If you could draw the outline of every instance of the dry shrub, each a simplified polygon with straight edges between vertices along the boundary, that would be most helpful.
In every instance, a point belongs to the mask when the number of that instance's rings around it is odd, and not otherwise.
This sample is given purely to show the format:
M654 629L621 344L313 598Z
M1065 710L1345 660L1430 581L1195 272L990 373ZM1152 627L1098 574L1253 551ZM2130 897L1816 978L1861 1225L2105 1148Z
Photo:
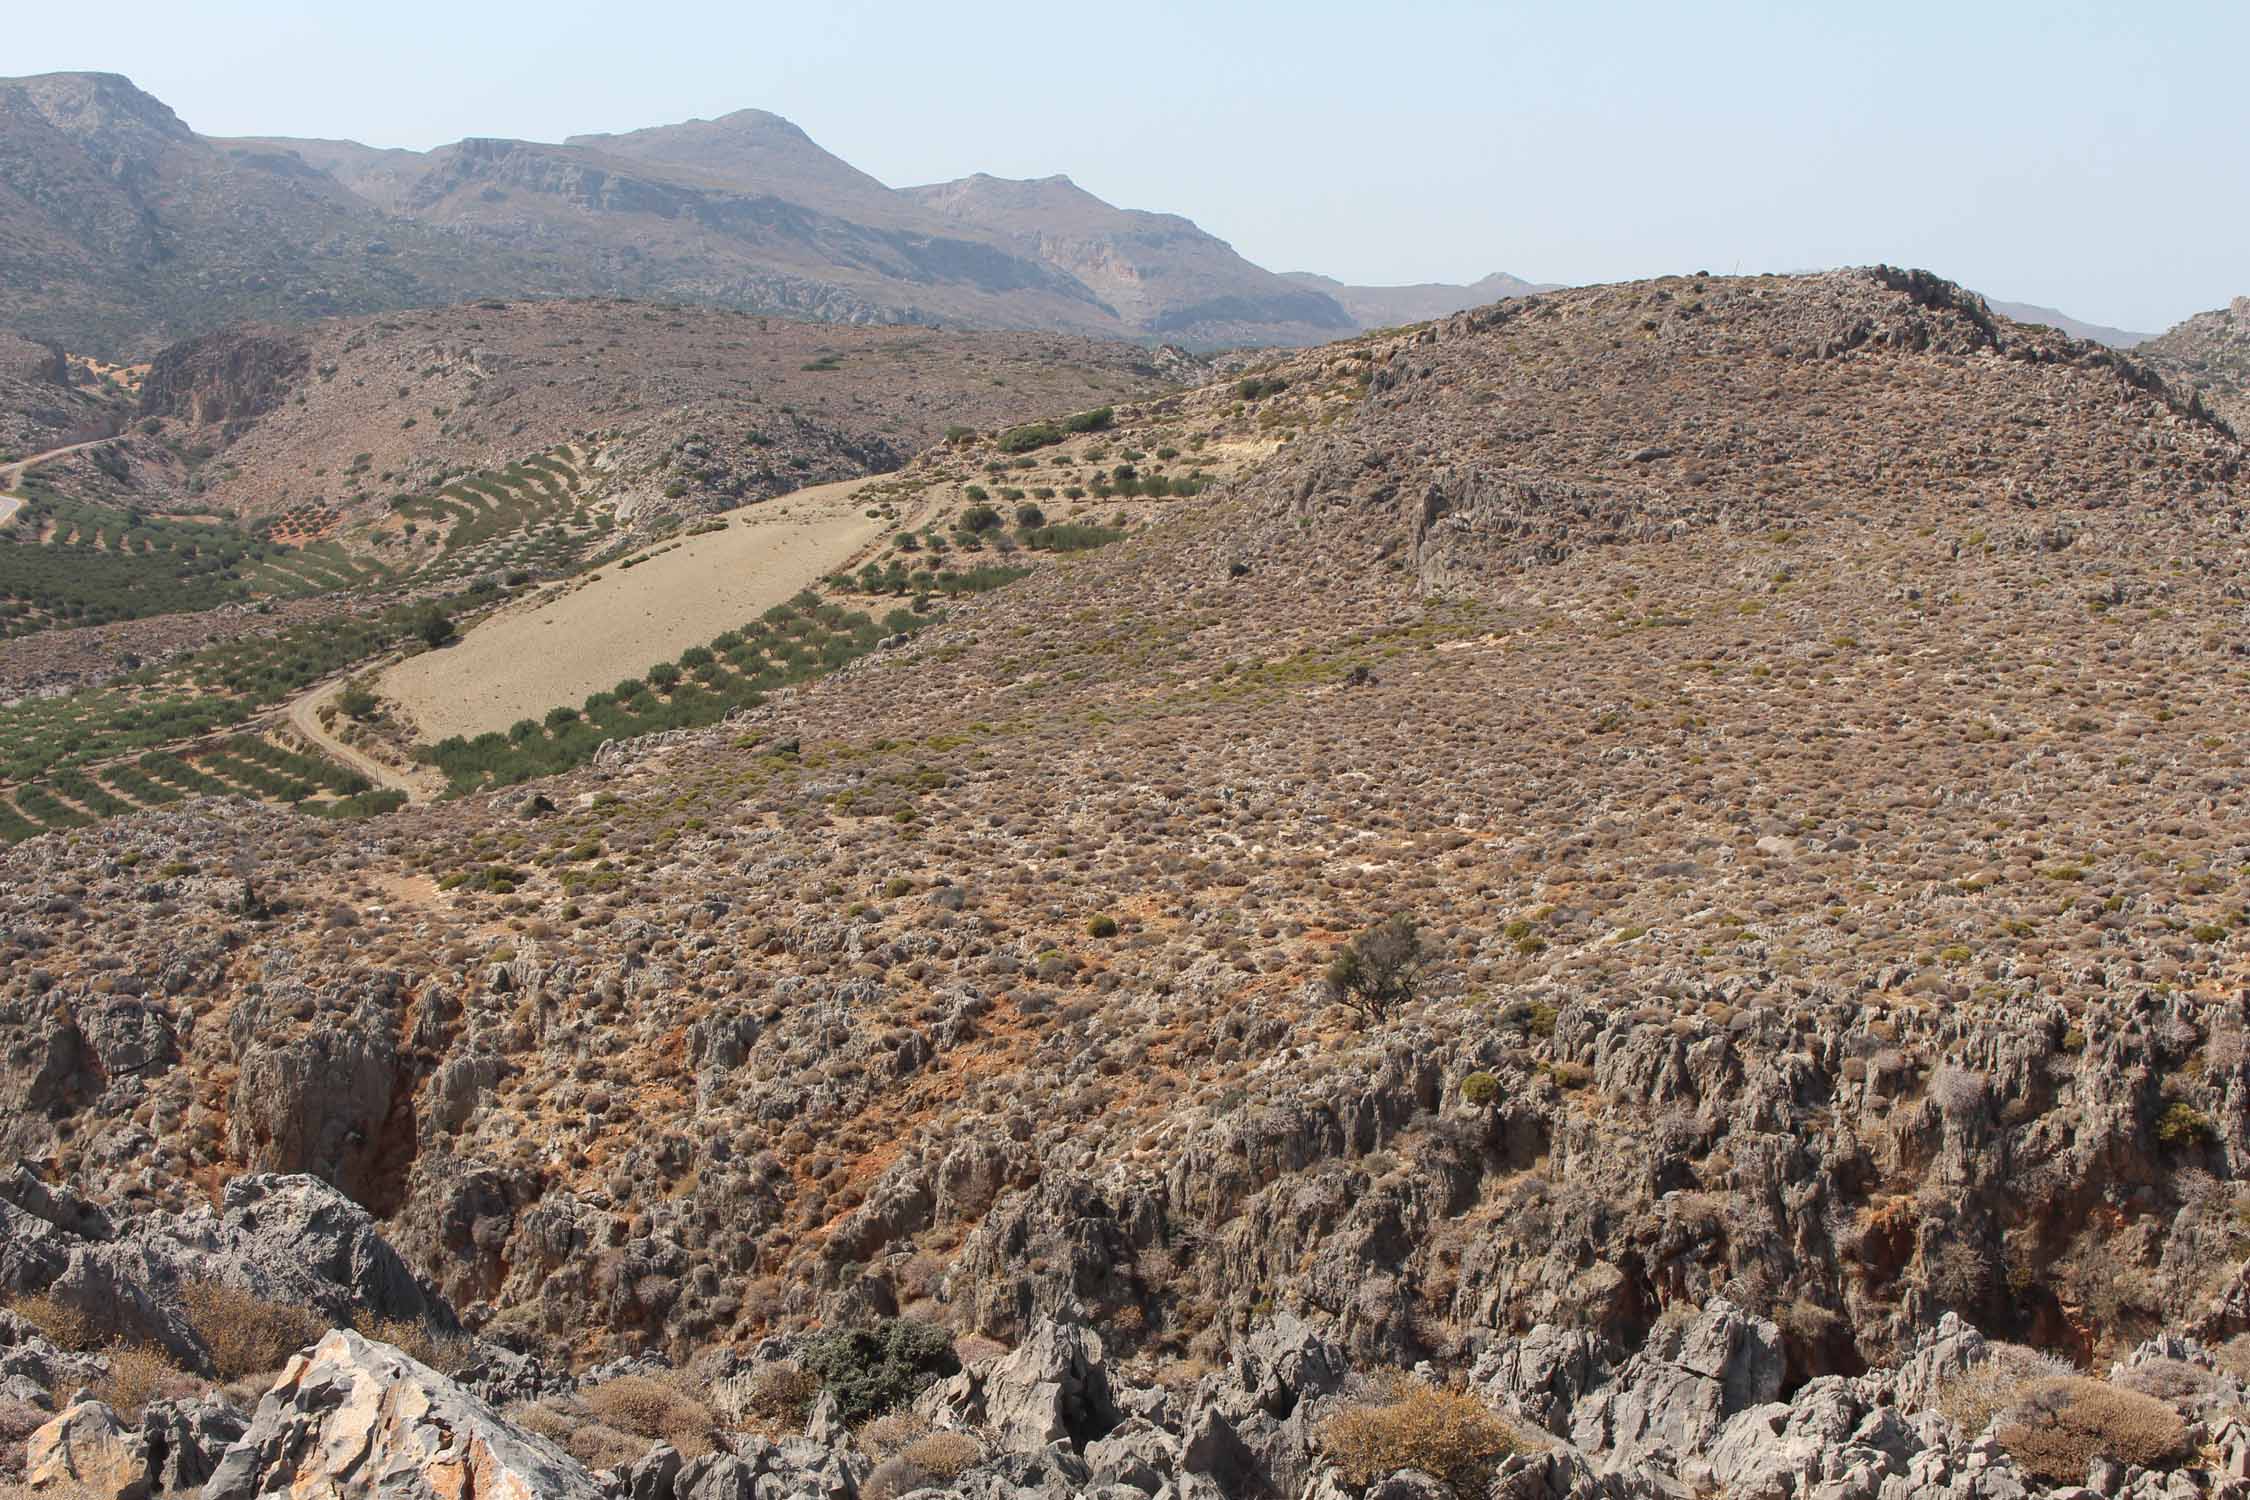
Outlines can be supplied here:
M1519 1450L1522 1444L1513 1429L1472 1397L1394 1376L1383 1401L1349 1406L1330 1418L1321 1429L1321 1447L1353 1487L1364 1487L1401 1469L1414 1468L1442 1480L1459 1496L1481 1495L1490 1471L1499 1460Z
M2154 1359L2135 1365L2113 1378L2113 1385L2171 1403L2203 1396L2212 1391L2218 1383L2218 1377L2214 1372L2183 1361L2171 1359Z
M53 1415L26 1401L10 1397L0 1397L0 1483L22 1477L28 1439Z
M859 1489L861 1500L897 1500L900 1496L928 1487L932 1477L903 1457L891 1457L879 1463Z
M35 1490L26 1484L0 1481L0 1500L108 1500L96 1491L79 1484L63 1482Z
M928 1421L910 1410L900 1410L875 1418L864 1424L854 1436L862 1451L879 1460L895 1456L931 1431Z
M1941 1385L1937 1394L1938 1409L1968 1439L1976 1439L1994 1416L2006 1408L2018 1392L2034 1380L2067 1377L2076 1373L2073 1367L2058 1357L2017 1344L1996 1341L1986 1344L1986 1357Z
M508 1409L503 1415L519 1427L556 1444L589 1469L616 1469L632 1464L646 1455L651 1446L649 1440L620 1430L596 1419L581 1402L568 1398L549 1398L533 1403L522 1403Z
M73 1352L92 1352L100 1346L102 1335L94 1319L82 1310L45 1295L36 1295L16 1299L9 1308L37 1328L44 1337L61 1349Z
M325 1320L307 1309L268 1301L225 1283L197 1280L182 1284L182 1301L190 1324L210 1354L220 1380L233 1381L280 1369L303 1348L317 1342L329 1329Z
M440 1331L425 1323L408 1319L381 1319L373 1322L362 1330L366 1337L390 1345L431 1369L451 1378L474 1360L475 1343L463 1334Z
M2217 1361L2221 1369L2250 1383L2250 1332L2232 1336L2216 1352Z
M192 1396L201 1389L201 1383L172 1364L162 1351L150 1345L130 1345L120 1342L104 1352L110 1370L94 1389L96 1397L116 1410L129 1426L150 1402Z
M761 1365L746 1375L721 1381L713 1392L718 1406L730 1424L740 1427L768 1424L792 1431L802 1427L821 1388L819 1377L791 1361L778 1361Z
M2186 1426L2179 1413L2163 1401L2095 1379L2073 1376L2036 1380L2019 1392L1996 1436L1999 1442L2027 1472L2053 1483L2082 1483L2096 1457L2150 1469L2166 1469L2186 1454Z
M601 1421L614 1428L646 1438L668 1442L687 1458L711 1452L717 1420L710 1406L686 1388L683 1380L627 1373L583 1392L582 1402Z
M973 1435L964 1431L950 1430L931 1433L918 1439L903 1450L902 1457L938 1482L950 1482L983 1460L985 1455L982 1443Z

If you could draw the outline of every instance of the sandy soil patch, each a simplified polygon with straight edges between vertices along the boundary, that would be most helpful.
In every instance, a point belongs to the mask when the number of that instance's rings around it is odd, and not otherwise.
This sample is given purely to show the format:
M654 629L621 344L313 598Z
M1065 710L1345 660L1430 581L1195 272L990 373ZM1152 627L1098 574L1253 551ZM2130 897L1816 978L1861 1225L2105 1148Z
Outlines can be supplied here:
M730 517L726 530L693 537L628 570L609 564L592 583L568 582L486 618L450 647L416 655L386 670L377 691L401 704L428 741L499 730L560 704L577 705L588 695L744 623L840 568L886 532L887 523L866 517L855 498L868 479L812 487L758 504Z

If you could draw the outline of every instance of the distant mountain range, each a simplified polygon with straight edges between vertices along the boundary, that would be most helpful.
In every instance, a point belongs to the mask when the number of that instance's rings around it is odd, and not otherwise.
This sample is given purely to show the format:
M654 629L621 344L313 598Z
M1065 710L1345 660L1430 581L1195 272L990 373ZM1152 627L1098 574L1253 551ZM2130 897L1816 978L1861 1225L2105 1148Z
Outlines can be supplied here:
M1992 300L1987 302L1992 310L2019 322L2049 326L2074 337L2120 349L2132 349L2155 336L2150 334L2113 328L2081 321L2056 309L2034 305Z
M1265 271L1183 217L1115 208L1060 176L1025 183L987 177L895 190L828 153L787 120L759 110L618 134L574 136L559 144L474 138L419 153L330 140L201 137L164 104L118 75L74 72L0 81L0 326L105 357L139 356L179 338L250 318L287 321L498 296L607 294L701 303L831 321L1034 328L1210 347L1309 344L1475 304L1531 284L1501 275L1469 287L1361 288Z

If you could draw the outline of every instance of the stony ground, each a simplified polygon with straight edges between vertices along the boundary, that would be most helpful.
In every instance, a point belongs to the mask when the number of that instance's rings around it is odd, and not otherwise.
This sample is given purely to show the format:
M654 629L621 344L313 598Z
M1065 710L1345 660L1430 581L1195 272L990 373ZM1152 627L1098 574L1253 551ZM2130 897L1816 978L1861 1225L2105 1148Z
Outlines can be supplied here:
M917 638L715 732L629 747L559 781L338 829L215 802L25 844L5 859L5 1146L103 1201L179 1211L244 1171L313 1171L360 1201L471 1328L568 1363L656 1348L680 1359L782 1330L906 1314L1013 1344L1054 1318L1089 1321L1132 1378L1191 1385L1277 1314L1300 1315L1361 1366L1481 1367L1566 1329L1604 1369L1677 1338L1692 1309L1718 1302L1772 1327L1774 1391L1909 1362L1947 1313L2097 1370L2165 1329L2220 1343L2250 1326L2245 1005L2243 446L2137 360L2006 323L1934 277L1880 271L1748 280L1680 279L1553 294L1316 352L1135 412L1113 443L1279 443L1274 455L1110 548L1059 561ZM1395 913L1418 922L1426 963L1412 997L1371 1017L1338 1003L1323 977L1344 943ZM1551 1422L1591 1452L1643 1453L1617 1404Z

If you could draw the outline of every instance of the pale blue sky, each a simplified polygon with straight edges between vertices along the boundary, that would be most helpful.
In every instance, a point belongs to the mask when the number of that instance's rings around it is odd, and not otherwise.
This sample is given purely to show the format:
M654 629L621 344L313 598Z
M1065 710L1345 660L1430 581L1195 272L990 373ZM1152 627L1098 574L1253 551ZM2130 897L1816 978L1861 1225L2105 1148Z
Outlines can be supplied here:
M761 107L789 116L826 147L893 186L986 172L1018 177L1064 172L1113 203L1185 213L1259 263L1369 282L1471 279L1493 269L1549 280L1608 280L1674 271L1790 269L1881 260L1926 266L2000 298L2053 305L2092 321L2152 331L2250 290L2250 0L1976 0L1782 4L1772 0L1344 4L1136 1L1102 4L691 3L687 0L400 0L347 7L229 0L15 6L0 71L95 69L127 73L203 132L339 136L418 149L471 134L550 139Z

